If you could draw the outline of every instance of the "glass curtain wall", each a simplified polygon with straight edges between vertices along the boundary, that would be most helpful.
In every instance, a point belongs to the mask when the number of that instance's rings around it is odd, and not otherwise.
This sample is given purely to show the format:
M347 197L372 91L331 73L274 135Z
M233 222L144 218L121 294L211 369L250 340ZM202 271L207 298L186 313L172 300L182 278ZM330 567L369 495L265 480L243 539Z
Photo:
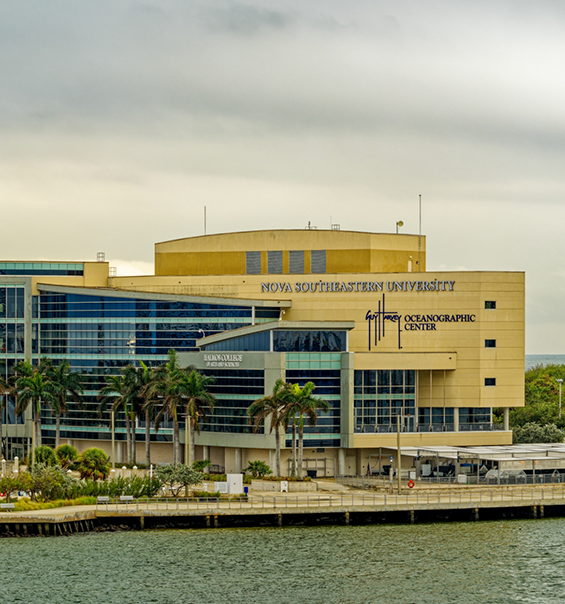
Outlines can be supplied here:
M40 319L40 354L53 360L66 359L70 362L73 370L83 372L86 380L84 406L71 405L69 415L61 420L61 438L109 439L110 412L99 417L97 392L105 385L105 376L118 374L120 369L129 364L139 365L139 360L151 367L166 362L168 350L174 349L180 352L197 350L196 340L215 333L252 325L252 307L214 304L203 304L179 301L153 300L80 294L66 294L45 291L40 297L39 311ZM262 308L256 315L256 322L269 321L279 317L279 309ZM45 412L46 437L54 437L54 419L49 412ZM125 438L125 418L121 413L117 418L118 438ZM170 422L154 438L170 438Z
M355 370L354 375L354 412L355 432L395 432L397 428L397 415L401 416L401 431L416 431L416 417L415 370Z
M21 284L0 284L0 373L4 379L7 379L14 366L21 361L25 360L25 286ZM6 424L23 424L25 419L15 416L15 402L12 398L8 398L6 408L2 410L2 421Z
M304 428L304 448L321 447L340 447L340 439L341 372L339 368L339 361L328 360L325 364L333 364L335 368L329 369L316 368L315 365L319 365L325 361L304 359L301 361L287 362L287 367L290 363L303 365L310 364L308 368L286 370L286 381L290 383L297 383L302 387L311 380L316 386L313 395L327 400L331 409L327 412L319 412L315 428L305 421ZM286 447L292 447L292 428L290 425L286 437ZM340 355L327 355L319 354L318 357L340 357ZM313 355L293 355L297 356L310 357Z

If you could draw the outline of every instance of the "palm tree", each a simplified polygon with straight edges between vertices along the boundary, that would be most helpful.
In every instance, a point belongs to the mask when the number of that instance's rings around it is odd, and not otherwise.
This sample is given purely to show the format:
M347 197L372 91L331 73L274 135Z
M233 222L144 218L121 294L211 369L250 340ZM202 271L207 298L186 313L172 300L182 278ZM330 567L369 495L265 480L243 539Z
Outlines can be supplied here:
M106 385L100 391L98 397L101 401L99 408L100 414L104 411L107 404L111 403L112 412L116 413L121 409L124 409L126 425L126 446L128 463L133 463L134 452L132 444L131 426L132 420L135 416L134 405L135 407L136 389L136 368L132 365L128 365L120 370L120 375L111 375L105 377Z
M146 399L145 406L153 405L156 399L160 400L162 404L154 420L156 430L158 430L166 414L173 420L173 465L180 463L180 453L179 424L178 417L180 408L187 393L186 385L187 373L180 367L176 350L168 350L168 362L156 368L151 382L145 389L143 394Z
M194 436L195 430L200 434L200 420L205 418L208 408L212 413L217 399L208 391L209 386L215 382L214 377L202 375L197 369L192 369L185 379L185 399L184 403L186 408L185 421L185 437L187 440L187 452L190 454L186 456L185 465L191 465L195 459L195 440Z
M56 418L56 438L55 447L60 446L60 421L61 415L66 415L68 411L67 403L69 398L80 405L81 401L81 396L84 391L82 374L75 372L71 372L71 367L69 361L63 360L57 365L49 367L47 371L48 377L52 383L54 388L55 399L52 405L52 411Z
M40 363L37 367L33 367L28 360L18 364L18 376L16 380L15 389L17 397L16 413L20 414L24 413L30 403L32 410L34 441L32 448L32 466L35 462L35 448L41 445L41 401L47 402L50 406L54 404L55 398L54 386L47 376L47 370L49 366L49 362Z
M281 427L285 426L285 418L284 409L289 397L290 389L288 384L281 379L277 379L273 388L272 394L266 396L253 402L248 409L249 420L253 427L253 431L257 432L260 427L264 426L266 418L270 418L270 428L269 432L275 431L276 457L276 476L281 477L280 456L281 456L280 437L280 431Z
M287 415L290 414L293 422L293 452L294 454L295 431L295 421L297 413L298 415L298 457L297 470L298 478L302 479L303 449L304 421L305 417L311 426L315 426L317 421L317 414L318 410L326 412L330 410L330 404L324 399L311 395L316 386L313 382L307 382L302 388L297 384L290 384L291 393L289 399Z
M141 367L137 370L136 377L137 381L136 388L138 402L138 406L145 414L145 451L146 463L149 467L151 463L150 446L150 422L153 409L158 400L155 394L151 395L151 386L157 375L155 370L152 371L146 364L140 361Z

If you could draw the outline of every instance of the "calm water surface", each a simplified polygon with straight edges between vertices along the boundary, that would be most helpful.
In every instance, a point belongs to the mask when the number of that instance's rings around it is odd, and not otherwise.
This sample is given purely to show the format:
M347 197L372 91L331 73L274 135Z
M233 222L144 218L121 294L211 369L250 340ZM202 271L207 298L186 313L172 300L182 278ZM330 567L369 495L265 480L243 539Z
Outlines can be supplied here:
M561 364L565 364L565 355L531 355L525 354L525 367L526 371L531 368L540 365Z
M96 604L180 603L225 604L235 602L265 604L361 604L370 603L403 604L562 603L565 598L565 519L395 526L289 528L257 529L178 530L93 534L54 538L0 539L0 569L2 601L35 604Z

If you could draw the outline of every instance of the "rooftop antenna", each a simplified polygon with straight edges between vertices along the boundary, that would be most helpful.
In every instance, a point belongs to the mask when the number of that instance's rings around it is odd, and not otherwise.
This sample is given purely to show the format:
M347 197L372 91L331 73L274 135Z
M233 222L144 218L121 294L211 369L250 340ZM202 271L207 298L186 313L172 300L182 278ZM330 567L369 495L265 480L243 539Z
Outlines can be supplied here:
M419 228L418 249L418 269L420 273L421 271L421 194L419 194Z
M208 234L207 233L206 224L206 206L204 206L204 235Z

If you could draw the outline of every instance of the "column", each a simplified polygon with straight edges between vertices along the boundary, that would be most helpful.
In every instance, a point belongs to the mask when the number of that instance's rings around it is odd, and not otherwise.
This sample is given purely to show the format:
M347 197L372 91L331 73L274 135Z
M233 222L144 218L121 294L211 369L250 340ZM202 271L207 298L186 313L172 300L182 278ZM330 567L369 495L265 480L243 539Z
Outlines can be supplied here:
M458 407L454 407L454 431L458 432L459 430L459 409Z
M339 448L338 451L338 464L337 473L340 477L345 475L346 457L346 450L343 448Z
M116 463L121 464L124 462L123 451L123 447L124 443L121 441L117 441L116 444Z
M510 409L508 408L503 408L503 427L505 431L509 431L510 430L509 421L509 413Z
M360 449L356 449L356 476L362 476L363 474L362 461L362 450Z
M241 448L235 448L235 473L241 473L242 471L242 452Z
M204 445L203 448L203 460L210 460L210 447L206 445ZM205 475L209 473L209 468L205 468L204 471Z

